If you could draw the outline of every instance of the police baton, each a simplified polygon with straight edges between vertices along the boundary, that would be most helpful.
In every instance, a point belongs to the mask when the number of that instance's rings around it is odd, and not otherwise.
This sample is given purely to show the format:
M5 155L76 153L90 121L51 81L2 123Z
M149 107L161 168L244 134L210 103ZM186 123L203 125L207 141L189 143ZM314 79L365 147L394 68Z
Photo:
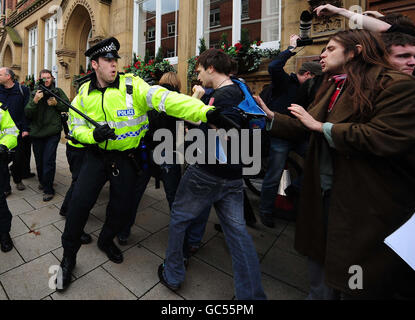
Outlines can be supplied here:
M39 88L40 88L44 91L45 91L52 96L61 102L66 106L74 111L97 128L101 127L103 125L101 125L97 122L73 106L57 95L45 86L42 80L42 78L39 82Z

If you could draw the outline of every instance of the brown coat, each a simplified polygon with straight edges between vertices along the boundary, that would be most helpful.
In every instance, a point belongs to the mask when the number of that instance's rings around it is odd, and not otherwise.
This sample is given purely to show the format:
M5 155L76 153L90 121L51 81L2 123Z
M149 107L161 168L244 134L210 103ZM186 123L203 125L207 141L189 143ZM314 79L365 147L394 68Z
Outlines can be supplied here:
M321 100L316 102L309 112L317 121L333 123L332 136L336 148L332 149L333 169L333 181L328 218L327 235L324 225L319 169L319 149L325 135L316 132L312 132L304 170L304 181L296 229L295 248L301 253L323 264L328 285L349 294L358 295L379 296L396 284L396 272L407 271L409 267L390 249L382 241L394 231L415 212L415 81L412 77L393 71L384 71L379 67L374 67L370 73L384 84L384 89L376 93L373 112L369 120L362 122L353 116L351 96L345 91L338 100L331 113L327 114L327 107L331 96L335 88L333 84ZM304 127L298 120L282 115L276 114L271 134L285 139L301 139L305 131ZM348 285L350 277L349 268L353 265L360 265L363 270L363 290L350 290Z

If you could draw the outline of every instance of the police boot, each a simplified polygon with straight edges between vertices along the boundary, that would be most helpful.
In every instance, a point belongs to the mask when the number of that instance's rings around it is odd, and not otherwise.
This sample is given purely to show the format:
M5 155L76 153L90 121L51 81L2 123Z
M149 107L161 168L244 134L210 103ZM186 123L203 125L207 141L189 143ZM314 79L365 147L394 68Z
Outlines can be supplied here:
M92 238L91 235L87 234L88 233L83 232L80 239L81 240L81 244L84 245L88 244L92 242Z
M13 248L13 243L10 237L10 234L8 233L3 233L5 234L0 234L0 241L1 251L6 252L8 252L12 250Z
M72 272L76 264L76 256L65 256L64 254L62 261L60 265L61 269L59 270L58 275L56 279L56 290L59 292L63 292L69 285L71 281Z
M99 241L98 240L98 245L99 249L106 253L107 257L113 262L118 264L123 262L123 255L120 249L115 245L113 241L104 244Z

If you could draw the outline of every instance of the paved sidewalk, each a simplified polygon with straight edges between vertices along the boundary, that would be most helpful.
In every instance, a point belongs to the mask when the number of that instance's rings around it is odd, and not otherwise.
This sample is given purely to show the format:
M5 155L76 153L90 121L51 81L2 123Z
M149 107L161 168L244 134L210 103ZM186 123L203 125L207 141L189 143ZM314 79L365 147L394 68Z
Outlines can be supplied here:
M37 177L25 180L26 190L18 192L12 183L13 192L7 199L13 218L11 234L16 248L7 253L0 252L0 300L13 300L28 299L32 300L49 299L57 300L80 299L160 300L205 299L229 300L234 297L231 261L223 236L213 228L218 221L216 214L212 212L203 241L203 245L195 256L191 258L183 287L175 294L159 283L157 272L157 268L164 258L168 236L169 212L163 189L155 189L153 179L149 184L138 210L137 219L127 246L121 248L124 252L124 263L115 265L97 248L96 241L105 217L105 209L108 202L109 186L104 187L90 216L85 231L93 235L93 242L81 248L78 255L74 281L66 292L58 293L49 288L49 268L54 265L58 265L62 256L61 237L65 222L64 218L59 215L59 209L71 180L65 153L65 145L60 143L58 148L57 169L55 180L56 197L50 202L42 202L42 193L38 188ZM304 299L309 286L306 267L306 260L293 250L294 224L278 219L274 230L265 227L258 221L256 230L248 227L249 232L252 236L261 262L262 280L268 299ZM259 205L259 197L249 194L256 212ZM32 155L32 173L36 171Z

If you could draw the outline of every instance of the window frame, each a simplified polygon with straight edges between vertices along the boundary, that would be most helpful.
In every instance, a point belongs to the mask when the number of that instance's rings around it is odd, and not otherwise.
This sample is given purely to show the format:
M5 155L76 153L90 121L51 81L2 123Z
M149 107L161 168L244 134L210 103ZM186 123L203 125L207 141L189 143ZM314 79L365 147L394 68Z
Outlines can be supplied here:
M35 78L37 78L37 68L38 48L38 25L31 27L28 32L28 75L34 75ZM33 52L34 54L34 67L32 64Z
M133 53L139 54L141 42L140 44L138 40L139 36L139 32L144 32L140 28L139 14L140 12L140 5L146 2L148 0L134 0L133 27ZM145 41L155 41L155 56L161 46L162 36L162 27L161 23L162 17L162 0L155 0L156 4L156 13L155 17L156 21L155 26L155 38L152 40L148 40L147 36ZM178 55L177 57L178 45L177 40L178 34L177 25L179 13L179 9L180 5L178 4L174 22L175 28L175 34L167 37L175 37L175 48L176 56L169 58L163 58L168 61L172 64L178 64ZM174 0L179 2L181 0Z
M58 75L58 70L56 58L57 33L57 17L58 16L54 15L45 20L45 30L44 47L45 51L44 58L44 69L52 70L52 74L55 79L55 83L57 83ZM52 49L52 59L50 67L49 65L49 53L48 51L50 42L52 42L51 51Z
M173 22L171 22L167 23L167 36L170 37L174 37L176 34L176 24L174 20ZM173 31L171 32L170 30L172 27Z
M241 39L242 20L246 20L241 18L242 12L242 0L233 0L232 27L232 38L231 43L234 45ZM210 24L210 16L208 21L209 27L205 29L204 20L204 0L197 0L197 18L196 41L196 55L199 55L199 39L203 38L205 30L211 29ZM267 9L271 9L271 1L278 1L278 28L279 40L263 42L259 47L262 48L278 49L280 47L281 35L281 30L282 26L281 21L282 20L281 13L281 0L266 0L265 3ZM209 45L207 42L206 44L208 47Z

